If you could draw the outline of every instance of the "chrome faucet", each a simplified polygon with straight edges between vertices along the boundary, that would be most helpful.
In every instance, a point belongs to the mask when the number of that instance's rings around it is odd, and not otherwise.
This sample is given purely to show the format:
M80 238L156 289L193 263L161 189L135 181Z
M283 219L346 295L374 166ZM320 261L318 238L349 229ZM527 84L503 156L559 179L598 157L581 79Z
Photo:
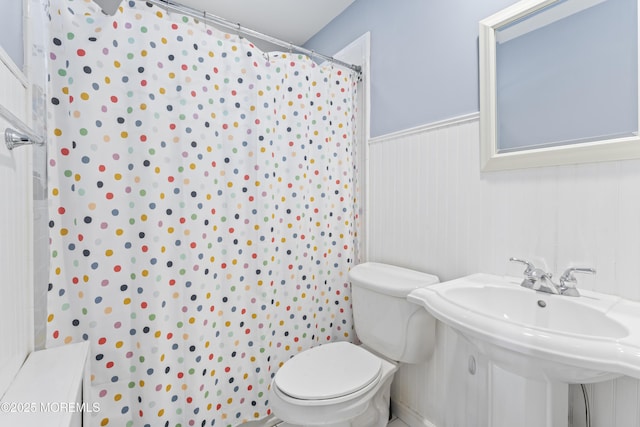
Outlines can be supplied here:
M552 274L548 273L541 269L536 267L528 261L511 257L509 261L525 264L526 268L523 273L524 277L521 286L538 291L556 294L560 294L558 287L552 281Z
M576 297L580 295L576 287L578 281L572 273L586 273L595 274L597 270L590 268L580 268L570 267L563 273L559 280L560 284L553 283L552 274L534 266L533 264L525 260L515 258L511 257L509 261L525 264L526 268L523 273L525 276L520 286L542 292L560 295L571 296Z

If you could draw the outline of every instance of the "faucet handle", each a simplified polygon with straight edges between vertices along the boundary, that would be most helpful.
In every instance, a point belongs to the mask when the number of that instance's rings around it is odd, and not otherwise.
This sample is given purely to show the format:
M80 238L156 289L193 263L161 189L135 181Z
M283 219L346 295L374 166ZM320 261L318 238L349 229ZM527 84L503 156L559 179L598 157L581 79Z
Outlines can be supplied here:
M514 258L516 257L512 257L508 259L511 262L515 262L520 263L526 265L526 268L523 274L527 275L527 276L532 274L536 268L533 264L528 261L522 259Z
M574 273L596 274L596 270L592 268L583 268L571 267L566 269L562 275L559 280L560 284L560 290L563 295L574 296L580 296L576 288L577 283L577 279L575 278Z
M571 267L566 269L559 280L562 282L576 283L577 281L573 273L580 273L595 274L596 270L592 268L583 268Z

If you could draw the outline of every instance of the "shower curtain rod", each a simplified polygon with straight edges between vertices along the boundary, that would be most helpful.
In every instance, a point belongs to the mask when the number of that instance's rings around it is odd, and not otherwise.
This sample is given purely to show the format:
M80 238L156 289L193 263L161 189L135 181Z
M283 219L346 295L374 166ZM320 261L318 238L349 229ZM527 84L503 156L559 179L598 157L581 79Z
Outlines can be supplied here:
M358 65L348 63L293 44L248 28L243 27L238 23L234 23L218 16L202 11L168 0L140 0L149 3L154 4L167 10L172 10L179 13L230 29L234 30L247 36L258 38L262 40L308 56L322 59L350 69L360 74L362 71L362 67Z

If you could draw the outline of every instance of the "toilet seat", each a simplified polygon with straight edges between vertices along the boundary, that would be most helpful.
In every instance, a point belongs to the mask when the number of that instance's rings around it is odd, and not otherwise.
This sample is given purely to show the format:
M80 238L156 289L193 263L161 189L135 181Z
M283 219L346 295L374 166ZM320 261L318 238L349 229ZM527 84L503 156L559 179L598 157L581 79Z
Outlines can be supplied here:
M275 375L273 383L283 398L307 401L307 404L322 404L330 400L337 403L344 400L352 399L366 392L377 385L382 375L382 359L356 345L346 342L336 342L316 347L302 352L285 363Z

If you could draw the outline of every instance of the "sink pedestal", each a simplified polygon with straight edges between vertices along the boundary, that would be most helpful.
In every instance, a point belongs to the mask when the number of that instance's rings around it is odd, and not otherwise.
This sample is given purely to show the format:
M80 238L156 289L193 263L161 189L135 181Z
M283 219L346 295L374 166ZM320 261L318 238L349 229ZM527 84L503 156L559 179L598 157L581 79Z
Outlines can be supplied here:
M532 379L512 373L490 362L488 374L489 404L488 425L494 427L511 427L515 426L530 427L568 427L568 384L555 381L546 381L542 379Z

